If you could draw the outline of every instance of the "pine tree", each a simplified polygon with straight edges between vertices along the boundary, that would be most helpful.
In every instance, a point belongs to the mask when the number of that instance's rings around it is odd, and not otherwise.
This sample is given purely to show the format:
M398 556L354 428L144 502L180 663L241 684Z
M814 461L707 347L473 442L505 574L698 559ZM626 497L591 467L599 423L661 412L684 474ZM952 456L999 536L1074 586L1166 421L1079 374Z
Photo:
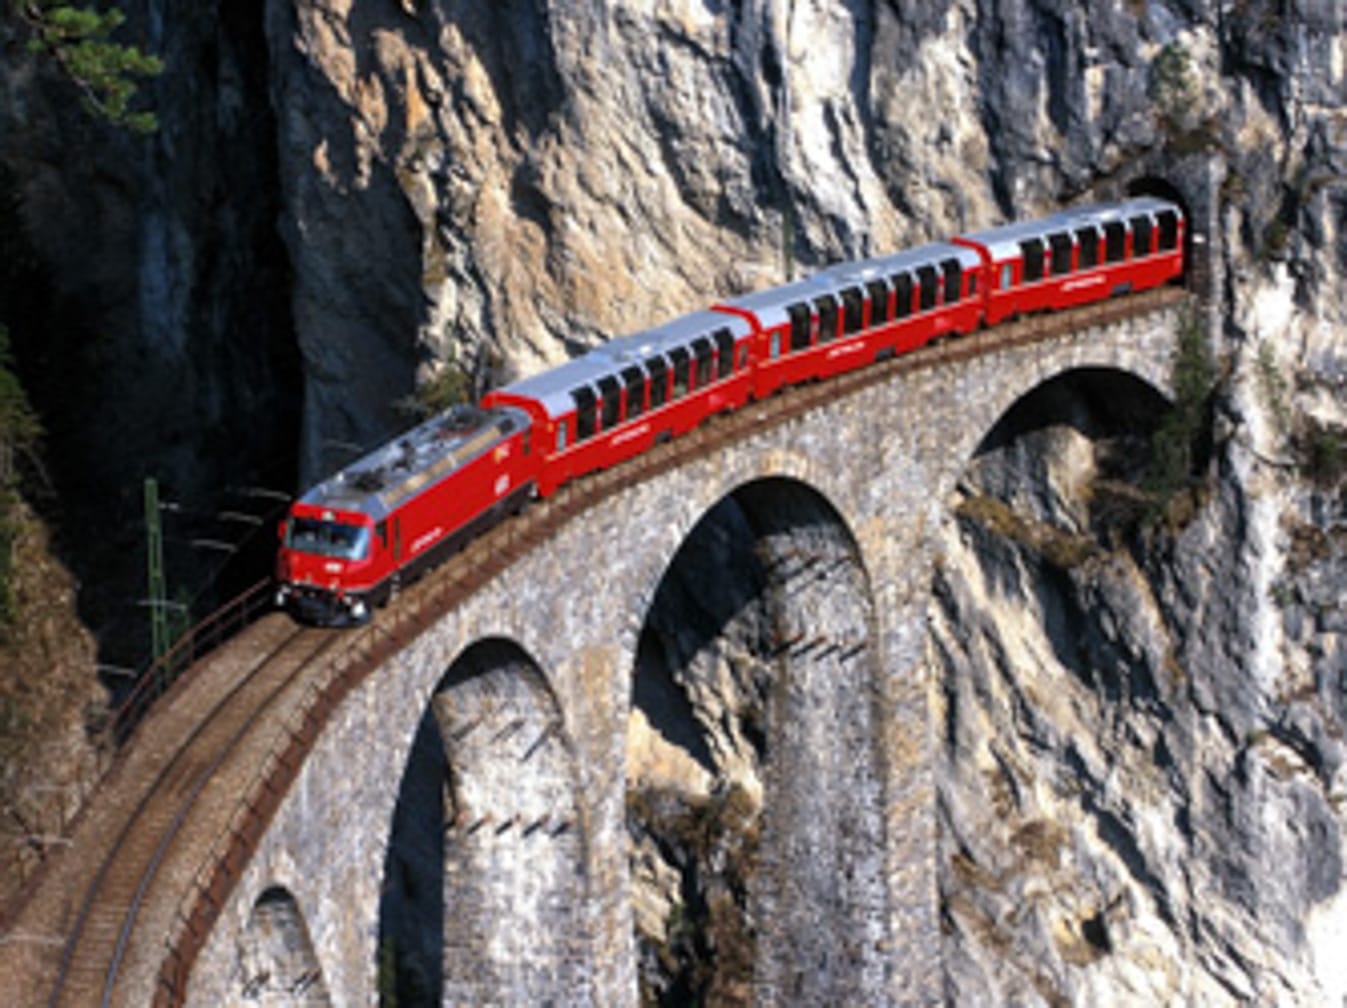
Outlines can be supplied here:
M87 106L94 112L111 122L139 132L151 132L158 127L154 113L132 110L131 105L137 90L136 78L155 76L163 70L162 60L134 46L112 41L111 36L125 21L123 13L115 8L103 11L87 6L77 6L50 0L10 0L10 7L30 32L29 50L51 57L79 89Z

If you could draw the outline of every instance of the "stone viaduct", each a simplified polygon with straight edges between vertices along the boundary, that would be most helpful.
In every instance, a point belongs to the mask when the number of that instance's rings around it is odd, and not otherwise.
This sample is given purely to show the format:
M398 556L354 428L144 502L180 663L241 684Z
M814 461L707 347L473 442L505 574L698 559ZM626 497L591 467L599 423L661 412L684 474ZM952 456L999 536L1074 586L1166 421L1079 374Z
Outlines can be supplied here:
M757 869L748 897L759 927L752 970L756 1004L929 1004L941 1001L930 717L924 661L925 623L937 538L951 492L980 443L1015 403L1052 380L1093 374L1110 395L1143 397L1165 392L1181 308L1172 303L1157 311L963 359L909 369L612 495L527 553L353 689L331 716L241 874L191 972L188 1003L378 1003L381 970L397 959L404 981L456 1005L632 1005L638 1002L628 753L637 715L634 688L643 637L663 583L708 515L732 501L758 563L770 623L760 665L768 674L762 786L750 802L762 810ZM714 594L716 570L694 572ZM644 712L657 734L661 714Z

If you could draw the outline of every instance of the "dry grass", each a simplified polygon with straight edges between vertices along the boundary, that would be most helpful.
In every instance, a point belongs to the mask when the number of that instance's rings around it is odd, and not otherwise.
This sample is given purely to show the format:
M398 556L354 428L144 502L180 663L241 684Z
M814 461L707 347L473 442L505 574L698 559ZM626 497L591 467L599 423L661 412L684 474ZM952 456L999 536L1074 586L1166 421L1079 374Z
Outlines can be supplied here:
M985 495L976 495L965 498L955 509L959 516L973 521L988 531L1024 546L1040 556L1046 562L1062 570L1069 571L1104 555L1104 551L1091 536L1069 532L1049 523L1021 516L1002 500Z
M14 573L15 618L0 642L0 835L7 855L0 863L0 905L10 897L61 833L98 777L109 749L101 729L106 720L106 697L96 678L95 644L75 612L73 579L50 553L46 529L22 502L15 510Z

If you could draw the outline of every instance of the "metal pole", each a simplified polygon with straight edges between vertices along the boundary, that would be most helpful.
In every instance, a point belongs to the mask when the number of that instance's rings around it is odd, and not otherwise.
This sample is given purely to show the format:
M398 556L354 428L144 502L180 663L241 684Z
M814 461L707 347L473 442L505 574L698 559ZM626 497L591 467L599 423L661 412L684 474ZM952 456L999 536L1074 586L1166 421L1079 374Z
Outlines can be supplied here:
M148 597L151 622L152 660L157 663L166 652L169 646L166 604L167 599L163 563L163 543L157 481L152 477L147 477L144 482L144 498L147 550Z

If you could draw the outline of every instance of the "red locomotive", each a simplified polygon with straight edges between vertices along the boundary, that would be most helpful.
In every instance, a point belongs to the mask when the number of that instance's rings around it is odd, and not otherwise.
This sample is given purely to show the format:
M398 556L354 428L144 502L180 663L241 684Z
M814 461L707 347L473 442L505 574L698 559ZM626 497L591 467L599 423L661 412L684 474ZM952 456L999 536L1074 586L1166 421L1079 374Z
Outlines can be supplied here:
M849 371L938 339L1035 311L1058 310L1165 283L1182 275L1185 219L1177 204L1145 197L1065 211L1041 220L1007 225L879 258L831 267L801 281L723 301L640 333L621 337L553 369L493 391L477 406L460 406L438 415L325 480L294 503L283 526L277 570L278 602L305 620L333 625L363 621L399 584L442 559L534 495L546 496L568 480L619 462L694 427L710 415L770 394L783 386Z

